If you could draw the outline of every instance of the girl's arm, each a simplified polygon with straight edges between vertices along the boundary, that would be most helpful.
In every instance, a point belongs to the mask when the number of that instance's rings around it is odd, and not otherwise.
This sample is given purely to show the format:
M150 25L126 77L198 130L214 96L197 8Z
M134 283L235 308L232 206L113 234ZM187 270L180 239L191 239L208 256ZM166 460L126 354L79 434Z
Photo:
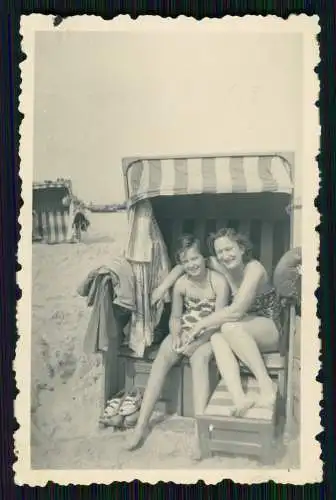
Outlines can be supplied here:
M176 265L170 272L160 285L153 291L151 298L151 304L153 305L162 299L165 295L168 290L172 287L179 277L181 277L184 273L182 265Z
M183 309L183 291L180 280L175 283L175 285L173 290L172 307L169 323L169 327L173 340L173 345L178 348L179 342L179 337L181 329L181 320Z
M216 273L212 273L212 277L214 289L216 294L216 300L215 311L220 311L228 305L230 296L230 288L226 278L220 274Z
M265 276L265 271L262 265L257 261L252 261L246 266L243 281L231 305L217 311L206 317L197 323L196 327L198 331L220 326L224 323L229 322L239 321L245 314L254 300L256 295L257 289L261 279Z

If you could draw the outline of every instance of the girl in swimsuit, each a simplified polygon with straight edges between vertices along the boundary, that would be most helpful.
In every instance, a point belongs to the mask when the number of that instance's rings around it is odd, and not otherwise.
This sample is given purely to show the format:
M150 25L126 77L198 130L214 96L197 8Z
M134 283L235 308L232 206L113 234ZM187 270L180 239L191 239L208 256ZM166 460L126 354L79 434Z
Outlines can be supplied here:
M216 234L209 236L209 249L213 255L208 262L208 267L217 271L225 277L231 292L231 304L199 320L189 333L191 338L196 338L205 333L211 335L211 343L219 371L225 380L234 402L233 415L242 416L252 405L263 406L273 405L275 400L276 388L268 374L261 353L271 352L277 349L280 335L280 305L274 288L270 285L266 270L261 263L252 257L252 246L248 240L233 229L220 229ZM243 392L237 357L250 369L258 382L260 395L256 402ZM154 291L151 301L155 302L174 281L179 276L184 272L181 266L176 266L159 288Z
M181 273L173 288L172 309L169 323L170 333L161 344L159 351L153 363L143 399L137 424L127 444L127 449L134 449L140 445L146 433L151 414L162 390L165 379L172 366L184 355L189 357L192 371L193 383L193 392L195 413L203 413L209 397L209 380L208 365L212 350L210 343L211 329L198 338L191 334L197 321L202 321L207 315L223 309L228 303L229 297L229 290L226 280L223 275L212 269L207 268L205 260L200 251L200 242L192 236L182 236L176 256Z

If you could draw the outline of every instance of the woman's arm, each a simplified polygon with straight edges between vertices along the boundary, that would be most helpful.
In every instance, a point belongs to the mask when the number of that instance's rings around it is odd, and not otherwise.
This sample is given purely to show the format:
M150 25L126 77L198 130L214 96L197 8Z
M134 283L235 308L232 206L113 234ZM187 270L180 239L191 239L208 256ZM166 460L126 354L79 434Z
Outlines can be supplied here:
M231 305L217 311L206 317L197 323L196 327L198 331L209 328L218 327L227 322L239 321L246 313L253 302L255 298L260 281L265 275L265 271L262 265L257 261L253 261L246 266L243 281Z
M183 309L183 289L181 285L181 281L179 279L175 284L173 289L172 308L169 323L169 328L173 338L173 343L176 347L179 343L178 341L181 328L181 320Z
M167 291L172 287L179 277L181 277L184 273L183 267L180 265L176 265L170 272L160 285L153 291L151 298L151 304L153 305L162 299Z

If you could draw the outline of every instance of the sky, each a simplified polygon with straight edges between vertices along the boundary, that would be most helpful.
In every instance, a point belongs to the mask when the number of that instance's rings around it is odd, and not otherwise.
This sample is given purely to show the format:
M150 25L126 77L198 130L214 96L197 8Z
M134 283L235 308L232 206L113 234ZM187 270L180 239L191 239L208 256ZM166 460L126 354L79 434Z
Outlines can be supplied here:
M74 193L87 202L104 203L122 202L125 198L121 164L122 157L141 155L189 154L265 151L295 151L300 157L301 141L302 46L299 34L247 34L203 33L193 34L129 32L56 32L37 32L35 48L34 162L34 180L54 179L58 177L72 178Z

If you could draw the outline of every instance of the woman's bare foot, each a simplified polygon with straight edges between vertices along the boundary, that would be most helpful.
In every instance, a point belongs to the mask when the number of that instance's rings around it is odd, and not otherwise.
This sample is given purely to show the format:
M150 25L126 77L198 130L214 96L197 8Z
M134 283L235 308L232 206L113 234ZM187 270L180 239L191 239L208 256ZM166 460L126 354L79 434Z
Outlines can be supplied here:
M231 416L241 418L245 415L248 410L254 406L256 402L254 398L253 398L249 395L245 395L241 400L237 401L235 401L233 409L232 408Z
M269 388L262 389L260 390L260 394L257 400L256 401L256 406L262 408L270 408L274 406L277 392L277 386L273 381Z
M144 439L145 439L146 429L141 427L136 426L132 432L130 434L126 442L126 448L128 451L132 451L142 446Z

